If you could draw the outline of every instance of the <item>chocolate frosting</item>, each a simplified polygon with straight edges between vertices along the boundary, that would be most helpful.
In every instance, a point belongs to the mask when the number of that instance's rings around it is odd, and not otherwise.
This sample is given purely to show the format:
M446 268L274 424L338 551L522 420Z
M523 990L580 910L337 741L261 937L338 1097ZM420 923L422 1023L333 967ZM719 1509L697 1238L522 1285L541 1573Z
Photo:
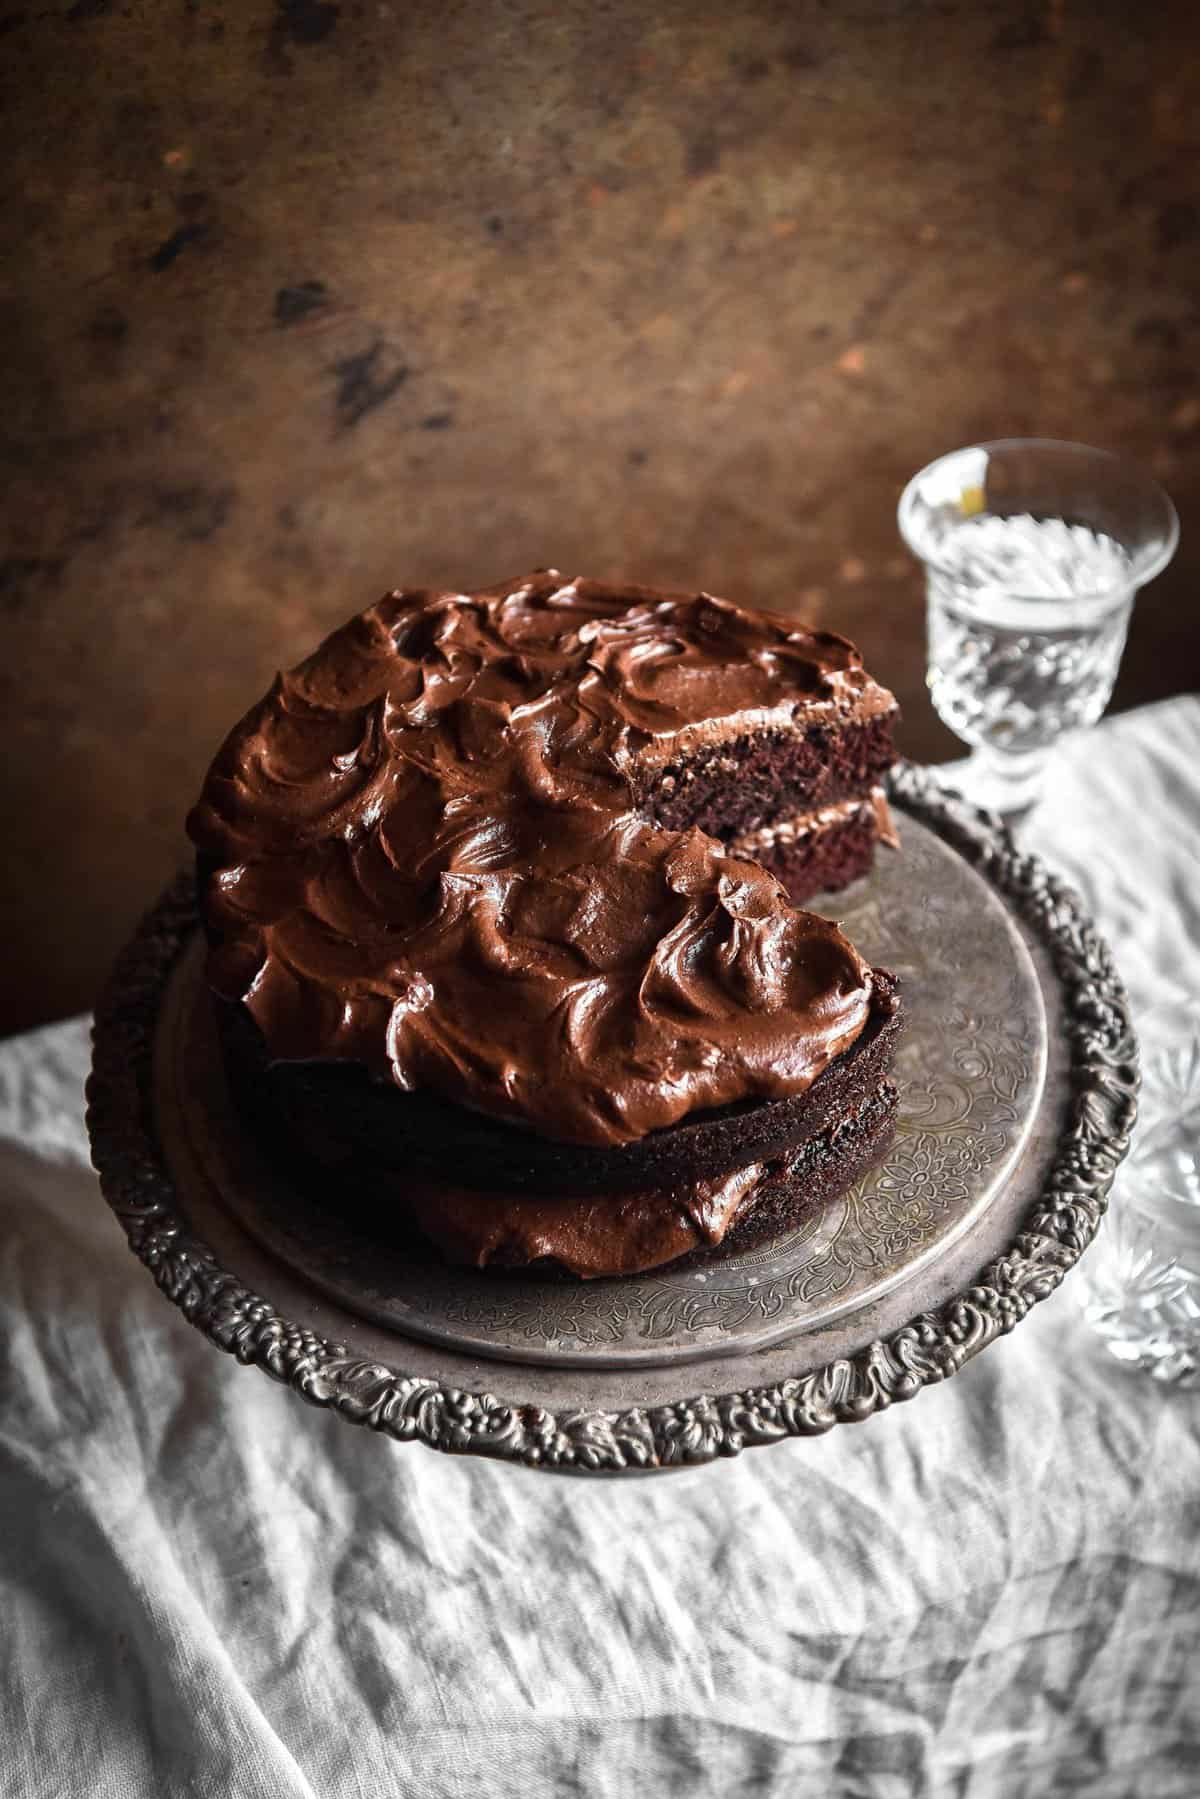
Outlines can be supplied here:
M601 1196L573 1195L551 1196L482 1191L415 1180L404 1183L403 1207L449 1260L483 1268L495 1261L518 1266L546 1258L583 1279L633 1273L668 1263L694 1249L718 1245L747 1202L752 1200L769 1176L762 1163L752 1162L712 1179L697 1179L675 1192L650 1191Z
M332 635L236 726L212 766L188 830L211 871L206 890L212 986L247 1005L276 1060L354 1060L406 1090L424 1088L570 1143L610 1145L634 1140L700 1110L800 1093L860 1035L869 1014L871 972L836 926L792 906L772 875L698 831L665 831L637 810L648 770L699 745L763 729L791 731L868 716L894 706L845 640L714 599L571 581L549 571L474 595L397 591Z

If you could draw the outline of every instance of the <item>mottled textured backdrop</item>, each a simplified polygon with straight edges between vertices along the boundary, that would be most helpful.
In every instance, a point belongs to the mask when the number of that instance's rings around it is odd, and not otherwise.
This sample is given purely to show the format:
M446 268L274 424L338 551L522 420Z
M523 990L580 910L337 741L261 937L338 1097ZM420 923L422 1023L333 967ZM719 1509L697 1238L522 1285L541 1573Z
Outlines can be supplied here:
M387 3L58 0L25 9L14 0L0 13L4 534L0 583L6 793L0 922L7 971L0 1030L88 1003L117 943L182 855L181 819L223 728L320 633L395 582L475 583L537 565L698 586L799 612L853 634L905 703L909 752L939 758L954 749L924 698L921 586L894 536L894 501L906 475L936 452L981 436L1034 433L1082 438L1138 454L1175 493L1186 533L1178 562L1141 605L1117 698L1127 703L1200 683L1195 577L1200 551L1200 15L1193 4L730 3Z

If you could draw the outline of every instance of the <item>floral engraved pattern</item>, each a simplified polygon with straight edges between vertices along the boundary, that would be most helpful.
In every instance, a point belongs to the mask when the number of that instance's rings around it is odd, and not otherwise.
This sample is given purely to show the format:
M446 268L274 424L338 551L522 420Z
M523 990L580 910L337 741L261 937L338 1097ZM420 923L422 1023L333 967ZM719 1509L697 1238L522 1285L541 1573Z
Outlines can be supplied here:
M1136 1114L1137 1058L1127 1003L1107 950L1072 892L1034 858L1018 851L1000 822L942 791L929 771L901 766L891 780L894 800L951 844L998 889L1048 951L1063 991L1072 1098L1045 1182L1011 1245L963 1293L855 1354L778 1385L619 1411L550 1411L437 1384L355 1356L344 1346L292 1324L218 1265L210 1249L186 1231L154 1132L151 1103L152 1037L167 976L196 925L190 878L183 877L165 893L119 961L97 1013L88 1123L101 1186L136 1252L164 1292L215 1345L285 1382L308 1400L403 1442L585 1473L614 1473L701 1463L784 1438L817 1434L840 1422L857 1422L950 1376L1056 1288L1096 1231ZM955 1040L948 1068L927 1079L911 1066L900 1073L905 1099L893 1154L840 1202L834 1229L800 1232L795 1263L785 1275L679 1295L665 1282L638 1282L639 1296L563 1288L548 1296L537 1328L555 1337L624 1334L636 1304L638 1330L653 1339L712 1322L733 1330L743 1309L767 1317L804 1297L846 1288L873 1258L904 1256L920 1246L991 1155L1001 1156L1015 1121L1028 1047L1004 1002L976 1015L961 997L975 986L957 978L959 1012L946 1023ZM903 977L943 951L937 895L930 893L919 916L888 942L888 961ZM870 898L845 920L870 954ZM491 1303L501 1332L519 1327L499 1293Z

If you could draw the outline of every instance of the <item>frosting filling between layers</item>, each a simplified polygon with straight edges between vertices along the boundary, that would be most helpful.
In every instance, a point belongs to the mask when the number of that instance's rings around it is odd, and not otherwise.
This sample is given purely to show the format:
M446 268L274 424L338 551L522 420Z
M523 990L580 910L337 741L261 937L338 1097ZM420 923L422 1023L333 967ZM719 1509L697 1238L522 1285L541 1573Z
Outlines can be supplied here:
M697 830L666 830L635 809L632 774L676 753L689 732L741 735L764 719L804 732L817 717L851 722L893 707L846 641L714 599L563 581L551 572L476 595L396 592L331 637L235 728L215 761L188 826L203 860L213 988L248 1008L276 1060L354 1061L405 1090L424 1089L569 1143L629 1143L699 1111L801 1093L862 1034L871 1002L871 972L836 926L794 908L773 876Z
M546 1197L484 1191L429 1182L405 1183L398 1196L407 1214L449 1259L483 1268L493 1263L520 1265L546 1258L584 1279L632 1273L670 1262L698 1247L719 1245L743 1205L754 1196L767 1174L764 1164L751 1163L728 1174L672 1192L657 1190L622 1195Z
M876 785L867 796L854 797L741 834L732 840L729 846L731 853L753 857L780 845L792 844L815 834L869 813L873 818L876 838L891 847L898 847L899 840L883 788Z

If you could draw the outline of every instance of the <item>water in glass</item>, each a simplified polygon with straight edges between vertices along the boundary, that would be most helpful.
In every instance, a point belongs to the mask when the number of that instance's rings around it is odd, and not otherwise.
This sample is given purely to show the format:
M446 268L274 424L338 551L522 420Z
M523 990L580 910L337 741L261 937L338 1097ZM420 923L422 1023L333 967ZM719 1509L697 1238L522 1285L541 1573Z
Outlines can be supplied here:
M1064 730L1094 724L1108 702L1121 658L1133 599L1130 555L1110 536L1057 519L987 516L966 519L939 540L936 563L928 568L928 682L933 703L944 722L967 743L1013 752L1034 752L1052 743Z

